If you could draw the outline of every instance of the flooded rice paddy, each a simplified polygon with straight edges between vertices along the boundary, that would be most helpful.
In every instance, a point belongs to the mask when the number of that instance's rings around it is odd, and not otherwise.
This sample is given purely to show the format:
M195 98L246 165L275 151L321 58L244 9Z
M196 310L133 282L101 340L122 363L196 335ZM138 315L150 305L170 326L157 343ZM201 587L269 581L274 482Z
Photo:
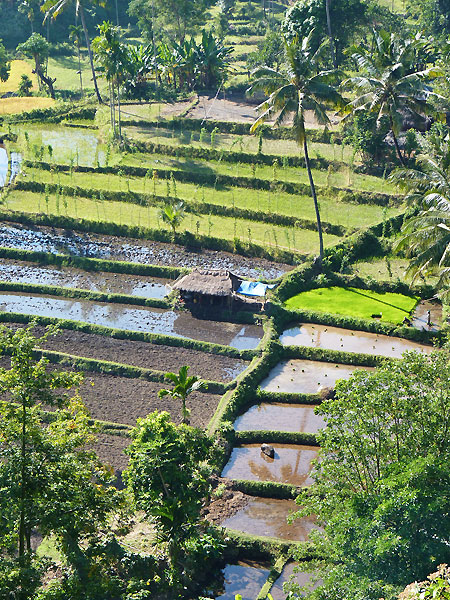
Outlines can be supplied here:
M77 233L67 230L38 227L31 228L0 222L0 246L32 251L132 262L143 264L150 264L188 268L227 269L242 277L274 279L291 270L291 266L260 259L245 257L224 252L208 250L193 251L173 244L100 235L91 233Z
M312 573L297 571L298 565L292 562L285 566L279 578L275 582L270 591L273 600L286 600L287 595L283 590L283 585L289 582L291 582L299 586L304 586L310 583L313 577ZM314 590L320 585L320 582L313 582L311 589Z
M334 363L328 363L317 361L295 359L282 361L272 369L268 376L260 384L261 389L273 392L314 394L319 393L321 387L334 387L337 380L349 378L356 369L362 369L359 367ZM374 370L371 368L365 367L364 370Z
M283 540L298 541L304 541L308 538L310 531L317 528L315 517L304 517L299 519L295 519L292 523L287 523L287 517L299 509L294 500L287 500L279 499L254 497L250 501L244 508L240 510L234 515L224 520L221 524L222 526L249 534L267 537L275 537Z
M171 290L169 286L170 280L161 278L152 278L143 276L97 272L88 272L73 268L46 266L39 266L29 263L7 260L2 260L0 267L0 281L19 283L44 285L68 288L75 288L108 293L123 294L148 298L163 299Z
M269 568L250 562L240 562L234 565L229 564L222 570L223 578L223 589L218 594L214 594L216 599L227 600L235 600L236 595L240 594L243 600L255 600L265 582L266 582L269 572Z
M298 486L307 486L312 484L313 480L310 474L313 468L312 461L318 457L318 449L312 446L294 445L287 445L274 443L275 454L274 459L261 452L260 444L251 444L234 447L229 461L222 472L222 477L258 481L270 481Z
M278 403L262 403L252 407L245 413L236 419L234 426L236 431L274 430L281 431L316 433L325 426L325 422L322 417L314 413L315 408L313 405Z
M427 300L419 303L413 313L411 320L414 327L427 331L436 331L440 330L442 321L442 306L440 303ZM428 310L430 313L430 326L428 323Z
M280 335L280 340L283 345L303 346L357 353L362 353L393 358L400 358L405 351L415 350L428 353L432 350L432 346L427 346L411 341L399 338L382 335L315 324L301 324L301 325L287 329Z
M133 308L118 304L97 303L88 301L79 301L50 297L45 297L23 294L12 294L0 293L0 311L47 317L55 317L126 330L168 335L181 338L193 339L226 345L239 349L254 349L262 338L262 328L254 325L241 325L225 322L205 321L193 318L189 312L178 313L170 310L143 308Z

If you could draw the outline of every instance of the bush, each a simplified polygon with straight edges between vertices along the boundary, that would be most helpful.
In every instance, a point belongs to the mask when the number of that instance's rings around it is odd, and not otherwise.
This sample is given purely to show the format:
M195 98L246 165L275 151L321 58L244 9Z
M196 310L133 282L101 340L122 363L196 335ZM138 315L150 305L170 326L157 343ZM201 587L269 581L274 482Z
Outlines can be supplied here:
M26 74L22 74L21 77L18 88L18 96L20 97L24 97L31 96L31 91L33 84L31 79Z

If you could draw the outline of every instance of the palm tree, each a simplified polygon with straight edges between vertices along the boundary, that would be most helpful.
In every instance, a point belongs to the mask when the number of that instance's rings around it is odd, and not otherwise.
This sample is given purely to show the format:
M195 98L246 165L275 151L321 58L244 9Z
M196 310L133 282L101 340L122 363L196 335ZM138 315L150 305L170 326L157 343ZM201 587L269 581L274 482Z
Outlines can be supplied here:
M286 60L285 71L279 72L267 67L257 68L251 75L256 79L250 88L250 92L262 91L269 95L268 99L258 106L258 112L262 113L252 126L252 133L264 122L276 115L274 125L278 126L287 121L288 117L293 116L292 127L298 144L303 146L311 193L314 202L319 240L319 261L322 262L324 252L323 235L318 201L309 158L307 132L305 127L306 111L311 110L319 124L326 127L331 124L325 108L332 106L340 107L343 102L341 96L333 86L332 81L335 71L320 71L319 60L323 46L313 52L311 42L313 30L309 35L301 40L296 39L289 43L285 40L286 52Z
M76 44L77 50L79 71L81 95L83 95L82 73L81 64L81 57L80 46L82 31L82 25L69 25L69 38Z
M85 37L85 41L91 67L93 82L97 98L99 103L102 103L102 99L98 87L91 49L89 36L86 24L84 8L83 4L86 4L86 0L46 0L41 7L41 11L45 13L44 21L51 16L54 19L73 1L75 2L75 8L76 14L80 16L81 21ZM91 3L103 6L106 4L106 0L90 0Z
M176 228L180 225L184 218L185 214L185 208L184 204L181 200L180 202L172 203L165 204L163 208L159 211L159 217L163 222L171 227L173 231L173 235L175 236Z
M378 114L377 123L379 125L383 117L387 117L398 157L402 165L406 166L399 145L397 137L407 113L415 119L433 112L428 100L432 96L439 97L426 86L429 80L443 75L442 70L435 67L418 70L416 67L419 55L425 48L427 41L419 36L411 39L401 39L395 34L381 30L373 32L373 46L368 49L361 46L355 48L352 57L363 74L348 78L342 85L343 89L356 90L357 96L349 102L345 110L354 114L367 111Z
M185 424L189 424L190 411L187 409L186 404L187 397L194 391L199 389L205 384L196 376L188 376L189 366L186 365L181 367L178 374L171 372L165 374L166 379L174 384L174 389L163 389L158 392L158 396L161 398L167 395L182 402L182 422Z
M422 151L417 157L417 168L412 169L400 168L391 174L390 179L398 183L401 188L406 191L405 201L419 213L407 220L402 228L402 236L394 247L396 251L404 251L411 258L407 271L412 276L414 281L419 277L438 274L440 278L438 287L444 290L443 295L449 295L450 271L450 140L447 132L443 126L435 126L425 138L417 138Z
M119 28L113 25L108 21L104 21L98 28L100 35L94 39L92 45L95 56L95 60L100 64L101 71L109 83L110 91L111 125L116 136L115 119L115 90L117 90L118 120L118 135L121 140L121 120L120 97L120 86L125 70L125 66L128 61L127 51L125 46L121 42Z
M328 34L330 45L330 49L331 53L332 63L335 69L337 68L337 64L336 53L335 43L333 35L332 30L330 11L331 0L325 0L326 17Z

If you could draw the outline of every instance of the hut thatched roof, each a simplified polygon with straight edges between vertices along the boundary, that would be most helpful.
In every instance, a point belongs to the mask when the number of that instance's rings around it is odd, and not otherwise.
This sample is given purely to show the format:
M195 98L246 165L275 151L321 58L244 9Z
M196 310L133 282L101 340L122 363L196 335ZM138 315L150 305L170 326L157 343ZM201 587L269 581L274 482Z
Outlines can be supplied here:
M186 293L193 293L214 296L231 296L233 292L240 284L241 279L227 270L212 270L194 269L192 272L177 279L173 286L173 288Z

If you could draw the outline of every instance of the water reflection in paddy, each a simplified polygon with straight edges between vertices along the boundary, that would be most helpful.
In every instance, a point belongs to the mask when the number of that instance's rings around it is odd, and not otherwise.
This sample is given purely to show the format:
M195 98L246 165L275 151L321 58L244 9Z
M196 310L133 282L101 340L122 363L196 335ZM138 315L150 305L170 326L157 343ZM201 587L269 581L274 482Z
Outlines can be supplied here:
M174 311L154 308L133 308L123 305L71 300L58 298L19 294L12 294L0 293L0 311L48 317L55 317L85 322L90 324L141 332L154 333L199 340L242 348L255 348L262 336L262 328L255 326L246 326L230 323L222 323L196 319L188 312L178 313Z
M275 455L273 459L261 452L259 444L250 444L234 448L229 461L222 472L222 476L237 479L264 481L271 481L291 484L297 486L305 486L310 485L314 482L310 475L312 468L312 461L317 458L318 452L317 447L300 445L287 445L274 443Z
M440 303L433 301L427 300L419 303L413 313L411 320L414 327L427 331L437 331L441 329L442 315L442 306ZM428 325L428 311L430 311L430 317L431 325Z
M98 272L88 272L72 268L45 266L38 266L22 262L4 260L0 266L0 280L9 282L44 285L92 290L107 293L114 293L161 299L165 297L170 291L169 284L171 280L160 278L150 278L144 276Z
M287 595L283 590L283 585L286 583L291 581L299 586L304 586L310 583L313 576L312 573L302 571L296 572L297 564L292 562L285 566L279 578L275 582L270 591L270 593L274 600L286 600ZM320 585L320 581L313 583L311 589L314 590Z
M403 353L408 350L416 350L430 353L432 347L399 338L358 331L354 331L333 327L315 324L303 324L286 330L280 337L282 345L295 345L358 353L362 353L395 358L400 358Z
M344 379L350 377L353 372L360 367L333 363L326 363L317 361L301 360L286 360L281 362L272 369L268 377L263 380L260 385L261 389L275 392L316 394L321 387L333 387L338 379ZM374 370L371 368L365 367L365 370Z
M299 541L303 541L307 539L312 529L318 529L314 517L305 517L300 519L296 519L290 524L287 523L287 517L291 514L299 509L294 500L287 500L255 497L251 499L247 505L233 516L228 518L221 523L222 526L249 534L270 537L275 537L284 540Z
M314 413L315 405L276 403L262 403L252 407L245 413L236 419L234 426L237 431L262 430L272 430L316 433L325 426L325 422L322 417Z
M235 600L235 595L240 594L243 600L255 600L261 589L267 579L270 570L250 562L241 562L235 565L228 565L222 570L224 582L223 583L223 591L214 597L223 600Z

